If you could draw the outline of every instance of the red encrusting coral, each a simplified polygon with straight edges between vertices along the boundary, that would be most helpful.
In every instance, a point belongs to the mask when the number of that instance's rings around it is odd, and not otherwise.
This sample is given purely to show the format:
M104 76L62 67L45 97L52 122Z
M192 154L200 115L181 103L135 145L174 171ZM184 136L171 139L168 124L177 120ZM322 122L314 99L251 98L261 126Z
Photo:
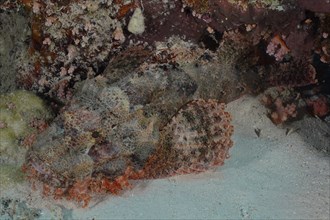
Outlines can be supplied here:
M135 180L144 178L145 175L143 171L135 172L131 167L127 167L125 173L113 180L111 180L105 177L99 178L88 177L84 179L74 181L70 186L66 187L55 187L45 183L42 184L42 195L46 197L52 197L56 200L65 199L75 201L79 207L80 206L84 208L88 206L93 197L100 194L105 194L109 193L115 195L119 194L125 190L130 189L133 187L129 180ZM24 165L22 170L27 174L27 178L30 180L32 185L36 186L39 183L35 180L39 178L40 172L34 168Z
M317 116L319 117L323 117L329 114L330 112L330 103L329 99L322 95L314 97L312 97L306 100L307 105L310 109L312 114Z

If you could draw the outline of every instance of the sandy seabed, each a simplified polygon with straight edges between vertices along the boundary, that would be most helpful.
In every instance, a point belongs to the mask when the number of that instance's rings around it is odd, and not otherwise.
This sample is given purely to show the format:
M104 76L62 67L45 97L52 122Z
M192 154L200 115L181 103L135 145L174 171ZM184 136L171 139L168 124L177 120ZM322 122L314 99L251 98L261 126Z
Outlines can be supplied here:
M235 130L233 137L234 145L230 152L231 158L226 161L225 165L215 170L196 175L177 176L172 178L148 181L140 183L134 189L116 197L110 196L86 209L77 209L55 205L50 211L46 209L42 212L41 219L61 218L68 219L329 219L330 213L330 158L328 150L330 129L329 125L317 118L304 119L287 127L276 127L267 116L267 110L259 103L258 98L246 96L228 104L227 110L232 113ZM32 203L43 203L41 198L33 198ZM255 129L260 129L260 137L256 135ZM16 194L21 191L15 190Z

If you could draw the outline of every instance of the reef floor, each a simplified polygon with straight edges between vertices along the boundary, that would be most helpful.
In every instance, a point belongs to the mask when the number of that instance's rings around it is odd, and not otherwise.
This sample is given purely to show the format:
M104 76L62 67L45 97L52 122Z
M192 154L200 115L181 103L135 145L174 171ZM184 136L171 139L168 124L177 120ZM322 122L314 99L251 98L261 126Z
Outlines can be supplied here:
M330 215L329 206L330 201L329 174L330 167L329 160L329 154L322 149L329 140L330 127L324 122L316 118L306 118L288 128L275 126L267 116L265 107L260 104L258 98L244 96L239 99L228 104L228 110L232 113L235 130L233 137L235 145L230 151L231 157L224 165L216 169L204 173L140 182L138 186L120 196L110 196L99 198L99 202L91 204L89 208L75 208L74 204L67 201L50 201L40 197L40 193L31 191L29 186L20 185L5 194L13 199L18 198L27 201L28 205L41 210L37 215L41 219L179 219L328 219ZM317 125L319 138L306 140L302 134L307 131L311 131ZM6 219L5 215L0 217Z

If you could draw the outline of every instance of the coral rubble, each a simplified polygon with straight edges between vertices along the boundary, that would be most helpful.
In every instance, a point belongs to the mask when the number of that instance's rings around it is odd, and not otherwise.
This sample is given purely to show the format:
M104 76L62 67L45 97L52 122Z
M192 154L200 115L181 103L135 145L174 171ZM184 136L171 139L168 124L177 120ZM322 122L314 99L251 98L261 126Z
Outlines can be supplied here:
M1 218L6 219L21 219L32 220L40 217L41 215L41 210L40 210L33 208L28 207L28 206L26 201L22 201L18 199L14 199L8 198L4 197L6 198L0 198L0 208L1 212L0 213Z

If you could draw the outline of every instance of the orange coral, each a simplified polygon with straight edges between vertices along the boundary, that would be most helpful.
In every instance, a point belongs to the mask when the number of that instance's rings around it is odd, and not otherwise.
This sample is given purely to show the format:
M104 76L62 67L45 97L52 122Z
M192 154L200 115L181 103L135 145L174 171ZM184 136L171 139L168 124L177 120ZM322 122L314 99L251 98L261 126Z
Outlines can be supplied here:
M80 180L74 183L72 187L68 190L68 199L77 201L79 203L83 203L82 207L87 207L91 199L91 196L89 195L89 191L88 189L91 182L91 179L88 179L84 180Z
M114 180L111 180L105 177L101 178L96 178L88 177L84 179L78 180L73 183L67 188L53 187L45 183L42 186L42 195L46 197L51 196L55 199L61 199L65 198L76 202L84 208L88 206L92 198L95 193L109 193L117 195L122 191L126 189L130 189L133 187L129 181L131 179L139 179L143 177L142 172L134 172L132 168L128 167L123 175L119 176ZM35 168L24 165L22 168L23 172L27 173L27 176L33 186L35 186L35 179L40 176L40 171L36 170Z
M120 19L124 18L127 14L129 11L133 10L137 7L137 3L136 5L133 1L133 3L122 5L121 5L119 10L118 13L117 18Z

